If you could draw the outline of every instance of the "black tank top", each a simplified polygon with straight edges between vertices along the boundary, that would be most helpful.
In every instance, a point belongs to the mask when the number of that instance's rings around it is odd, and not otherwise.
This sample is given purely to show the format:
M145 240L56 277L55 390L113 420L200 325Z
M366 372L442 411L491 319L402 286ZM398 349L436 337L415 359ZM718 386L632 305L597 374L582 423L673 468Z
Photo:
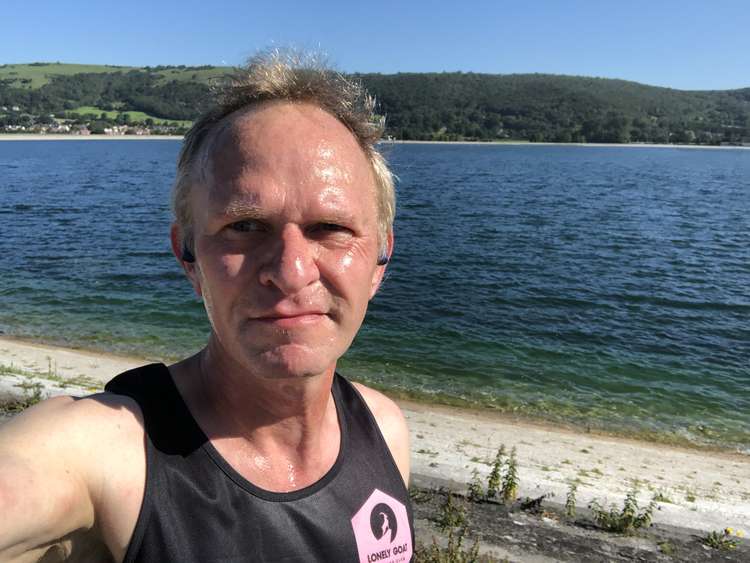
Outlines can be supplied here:
M264 490L247 481L225 461L204 434L192 416L163 364L153 364L120 374L106 386L106 391L133 397L143 412L146 434L147 474L144 500L124 561L157 563L268 562L337 562L390 563L411 561L414 543L412 514L406 487L374 418L357 390L339 374L335 375L332 391L341 431L340 451L332 468L316 483L291 493L278 493Z

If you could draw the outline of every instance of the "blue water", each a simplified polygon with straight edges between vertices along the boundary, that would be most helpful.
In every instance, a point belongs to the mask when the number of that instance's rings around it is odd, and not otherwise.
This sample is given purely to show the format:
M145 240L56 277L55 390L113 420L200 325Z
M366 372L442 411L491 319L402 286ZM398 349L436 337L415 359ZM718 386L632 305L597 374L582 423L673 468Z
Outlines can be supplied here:
M343 372L375 384L434 400L457 401L553 420L626 432L648 432L748 451L750 443L750 151L601 147L394 145L386 150L400 181L395 253L384 287L374 301L362 332L340 366ZM5 263L0 280L0 328L5 334L78 347L100 349L155 358L178 358L199 349L209 327L169 249L169 192L179 143L174 141L0 142L0 255Z

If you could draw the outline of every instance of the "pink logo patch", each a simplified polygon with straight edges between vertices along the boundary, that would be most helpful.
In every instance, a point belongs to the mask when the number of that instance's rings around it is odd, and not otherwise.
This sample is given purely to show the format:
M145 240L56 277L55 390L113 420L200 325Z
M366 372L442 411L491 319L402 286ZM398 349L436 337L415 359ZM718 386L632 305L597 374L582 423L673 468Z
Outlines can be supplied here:
M412 555L411 534L407 512L405 506L397 500L379 490L375 489L368 499L353 517L351 521L357 545L360 563L400 563L409 561Z

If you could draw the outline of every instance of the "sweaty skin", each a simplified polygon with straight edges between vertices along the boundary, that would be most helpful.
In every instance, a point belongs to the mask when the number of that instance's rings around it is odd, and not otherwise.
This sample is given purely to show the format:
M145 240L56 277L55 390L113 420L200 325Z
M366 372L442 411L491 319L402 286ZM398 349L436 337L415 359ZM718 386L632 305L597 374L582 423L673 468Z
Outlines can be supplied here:
M203 298L213 330L206 350L198 358L174 366L175 380L190 407L218 450L238 467L239 472L261 487L282 491L316 482L330 467L337 456L340 437L335 409L329 391L336 360L349 348L385 270L377 265L378 241L376 192L372 172L362 150L346 128L321 109L306 105L276 104L236 116L231 126L222 128L212 143L217 154L210 168L210 188L193 192L194 231L196 263L184 265L197 294ZM271 470L260 474L241 460L260 456L270 460ZM174 246L179 247L179 232L174 232ZM269 152L268 142L283 149ZM299 431L313 427L321 432ZM242 430L254 436L250 441Z
M337 359L348 349L381 282L385 267L377 264L379 246L374 181L366 157L348 129L325 111L307 104L270 103L229 117L210 144L205 184L194 187L191 203L195 222L195 263L183 262L180 228L172 228L172 247L195 290L203 300L213 329L206 347L196 355L168 368L189 409L217 450L236 471L261 488L278 492L300 489L320 479L334 463L340 446L340 430L330 390ZM123 560L138 516L144 492L146 469L142 413L135 402L125 397L105 393L79 400L61 397L44 401L0 427L0 561L36 561L51 549L75 561ZM378 392L355 383L373 413L404 480L408 483L409 461L408 431L398 406Z

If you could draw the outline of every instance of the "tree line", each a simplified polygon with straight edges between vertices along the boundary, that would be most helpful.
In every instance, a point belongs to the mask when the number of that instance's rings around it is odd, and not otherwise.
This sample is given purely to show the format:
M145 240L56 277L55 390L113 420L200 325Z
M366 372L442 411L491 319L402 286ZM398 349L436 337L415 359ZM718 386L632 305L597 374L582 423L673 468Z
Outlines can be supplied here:
M537 74L497 75L455 72L444 73L354 74L352 78L362 81L378 102L378 111L386 117L386 134L397 140L526 140L534 142L675 143L717 144L750 142L750 88L725 91L682 91L611 79ZM29 116L62 115L80 106L92 106L105 111L141 111L161 120L193 120L211 104L211 86L194 71L211 68L182 66L51 76L49 82L36 89L20 86L18 80L0 79L0 106L16 107ZM14 118L7 111L0 121Z
M387 117L388 133L399 139L442 140L487 140L510 139L553 142L652 143L695 143L708 144L750 142L750 88L730 91L682 91L611 79L536 74L494 75L467 73L364 75L358 76L377 97L380 109Z

